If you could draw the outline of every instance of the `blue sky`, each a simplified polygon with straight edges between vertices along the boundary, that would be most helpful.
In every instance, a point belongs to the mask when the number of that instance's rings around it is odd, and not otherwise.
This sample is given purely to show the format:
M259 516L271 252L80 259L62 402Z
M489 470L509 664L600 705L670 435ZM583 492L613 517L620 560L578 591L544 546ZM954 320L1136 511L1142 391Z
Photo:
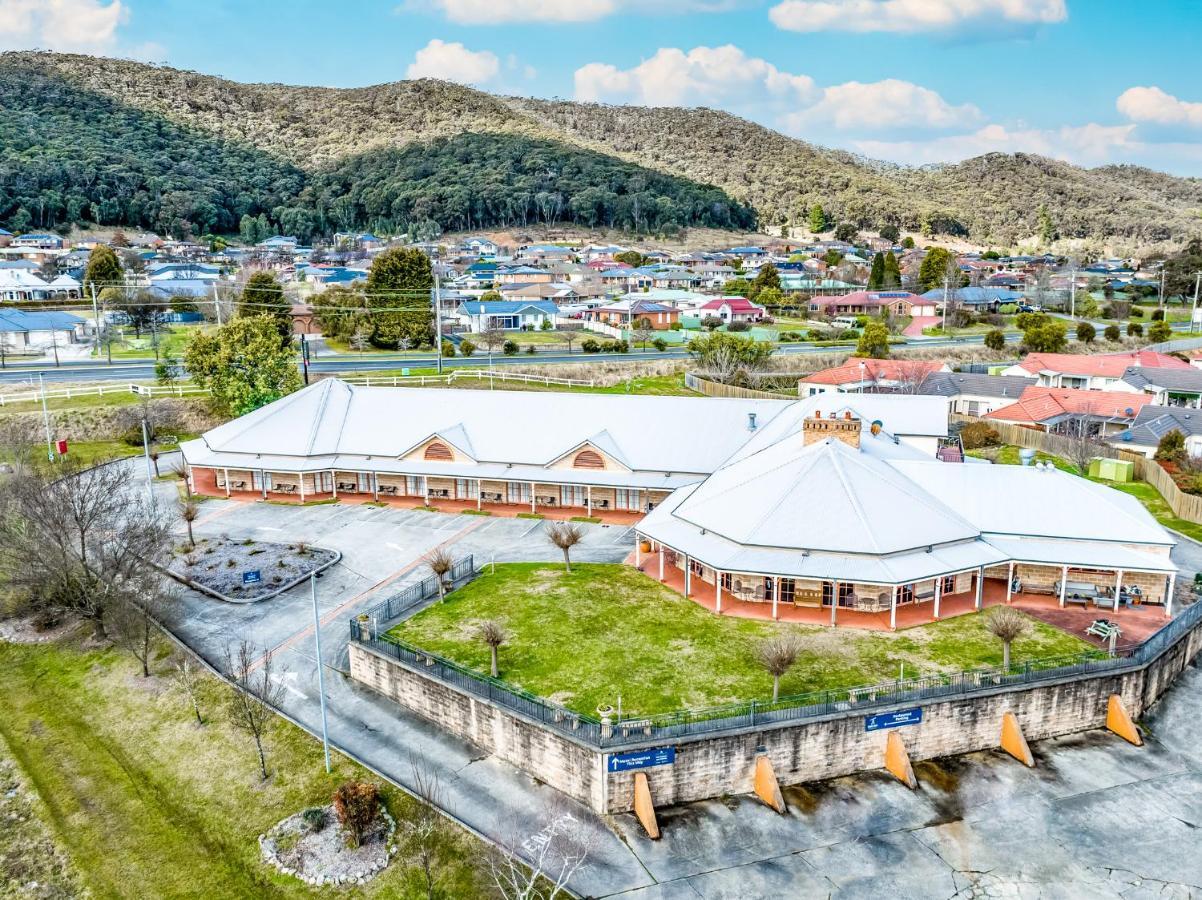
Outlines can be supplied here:
M256 0L0 0L0 49L43 47L134 57L240 80L352 86L423 76L448 78L496 92L651 105L720 107L805 140L904 163L952 161L996 150L1036 152L1087 165L1129 161L1181 174L1202 176L1202 88L1193 73L1202 50L1202 4L1196 0L1155 0L1137 5L1116 0L553 0L405 0L271 3Z

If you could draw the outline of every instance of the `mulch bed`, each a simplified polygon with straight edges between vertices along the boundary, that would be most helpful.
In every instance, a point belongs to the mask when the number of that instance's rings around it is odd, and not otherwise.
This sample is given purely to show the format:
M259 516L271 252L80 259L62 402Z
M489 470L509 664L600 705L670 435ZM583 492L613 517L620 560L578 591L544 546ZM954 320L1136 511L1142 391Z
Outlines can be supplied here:
M193 549L184 544L177 548L168 570L171 575L215 596L235 601L248 602L269 598L299 580L336 562L341 556L337 551L300 544L273 543L249 539L241 540L201 538ZM258 580L247 583L244 578L245 573L258 573Z

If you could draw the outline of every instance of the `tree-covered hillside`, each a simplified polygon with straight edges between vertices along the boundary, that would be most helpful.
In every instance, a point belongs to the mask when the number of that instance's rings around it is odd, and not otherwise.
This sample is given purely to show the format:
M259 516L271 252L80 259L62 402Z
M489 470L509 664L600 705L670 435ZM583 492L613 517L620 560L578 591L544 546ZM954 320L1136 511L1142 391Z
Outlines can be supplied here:
M84 215L110 191L87 184L93 170L133 207L131 220L167 229L191 215L226 226L225 210L266 208L274 228L301 233L333 227L391 227L430 215L446 228L541 221L547 208L558 207L561 220L606 222L647 228L742 221L741 203L754 208L761 223L804 225L810 206L821 203L829 220L871 230L886 225L1007 247L1030 241L1040 232L1039 210L1046 206L1055 236L1116 250L1184 240L1202 231L1202 182L1123 165L1086 169L1028 154L991 154L952 165L911 168L883 164L797 140L726 113L707 109L646 108L500 97L446 82L419 80L348 89L237 83L193 72L79 55L18 52L0 54L0 180L1 223L21 206L41 226ZM70 110L110 102L80 129ZM97 162L76 173L61 171L80 158L79 150ZM548 167L527 167L514 148L528 149ZM302 194L289 167L307 174ZM39 200L54 214L11 199ZM654 210L643 200L635 196L655 194Z

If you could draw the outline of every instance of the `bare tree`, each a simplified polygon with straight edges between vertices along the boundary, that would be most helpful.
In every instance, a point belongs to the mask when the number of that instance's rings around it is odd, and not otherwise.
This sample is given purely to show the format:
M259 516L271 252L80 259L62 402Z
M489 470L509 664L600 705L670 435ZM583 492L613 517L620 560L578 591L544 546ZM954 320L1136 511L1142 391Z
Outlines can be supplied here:
M446 548L437 548L424 556L424 562L434 576L436 577L440 602L445 599L447 585L446 576L453 568L455 564L454 558Z
M493 678L499 678L498 657L498 648L508 640L509 634L503 625L495 620L486 620L479 625L478 632L481 639L490 649L491 667L490 671Z
M228 698L228 714L232 725L252 738L256 747L261 777L265 781L268 777L264 740L274 715L274 709L281 704L284 692L283 679L274 673L274 659L270 650L265 650L261 658L257 655L254 643L244 638L234 649L227 645L224 652L224 666L235 685Z
M182 461L172 467L172 475L183 484L185 495L186 500L192 500L192 491L188 472L185 464Z
M905 359L895 360L894 392L901 394L914 395L921 393L922 387L930 373L929 366L921 360Z
M178 655L174 660L172 672L172 679L176 685L186 696L191 706L198 725L203 726L204 722L200 707L200 693L201 673L199 667L193 663L189 655L185 652Z
M171 597L165 590L160 577L154 570L148 569L141 597L122 597L113 607L110 612L111 631L114 643L131 654L140 664L142 676L149 677L158 627L157 615L166 612L165 608Z
M427 900L435 900L438 883L438 874L436 867L438 860L437 849L445 824L439 810L442 800L442 792L437 773L424 759L411 755L410 762L413 775L413 792L418 801L414 814L405 820L404 827L408 832L410 856L422 873Z
M654 335L654 329L650 319L644 317L637 320L632 331L632 337L636 343L642 343L642 348L645 353L647 343Z
M1028 631L1030 624L1028 618L1017 609L1011 606L999 606L991 609L986 618L986 629L1003 643L1003 671L1009 671L1010 667L1011 647L1012 643Z
M503 345L506 339L505 333L502 329L496 328L488 328L480 333L480 340L490 354Z
M159 463L160 451L152 446L149 451L149 457L152 463L154 474L156 478L160 477Z
M497 846L484 849L485 865L499 894L507 900L553 900L568 893L568 882L587 861L595 843L592 833L563 802L549 804L543 816L547 824L541 830L522 839L510 836Z
M1080 475L1084 476L1088 474L1090 464L1094 458L1106 452L1105 446L1098 438L1094 421L1090 411L1086 410L1072 415L1061 421L1058 426L1059 433L1066 439L1065 454L1075 467Z
M577 340L579 336L578 332L573 329L568 329L563 332L563 341L567 344L569 356L572 352L572 346Z
M199 505L193 499L189 499L180 504L180 517L185 523L190 547L195 548L196 544L193 531L193 524L199 513Z
M779 697L780 678L794 666L803 648L800 641L793 633L785 633L764 639L755 648L756 661L773 677L773 686L772 703L778 702Z
M584 534L582 530L576 523L566 522L554 522L547 527L546 533L549 540L563 552L565 569L569 574L571 570L570 552L572 548L583 540Z
M105 616L120 603L142 601L158 582L152 564L167 557L170 537L166 519L148 508L133 490L130 466L114 465L87 468L66 459L51 473L29 467L18 470L0 487L0 574L14 594L28 605L76 613L91 622L97 640L107 639Z

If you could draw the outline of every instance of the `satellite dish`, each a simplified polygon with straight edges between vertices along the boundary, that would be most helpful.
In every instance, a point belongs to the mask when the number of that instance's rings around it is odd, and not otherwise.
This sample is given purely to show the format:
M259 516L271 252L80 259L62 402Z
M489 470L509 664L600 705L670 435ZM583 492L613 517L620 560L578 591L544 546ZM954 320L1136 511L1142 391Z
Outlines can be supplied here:
M1135 412L1133 408L1127 407L1125 410L1125 414L1129 417L1134 416Z
M1132 436L1130 432L1123 432L1121 435L1121 439L1124 441L1129 442L1132 440Z

